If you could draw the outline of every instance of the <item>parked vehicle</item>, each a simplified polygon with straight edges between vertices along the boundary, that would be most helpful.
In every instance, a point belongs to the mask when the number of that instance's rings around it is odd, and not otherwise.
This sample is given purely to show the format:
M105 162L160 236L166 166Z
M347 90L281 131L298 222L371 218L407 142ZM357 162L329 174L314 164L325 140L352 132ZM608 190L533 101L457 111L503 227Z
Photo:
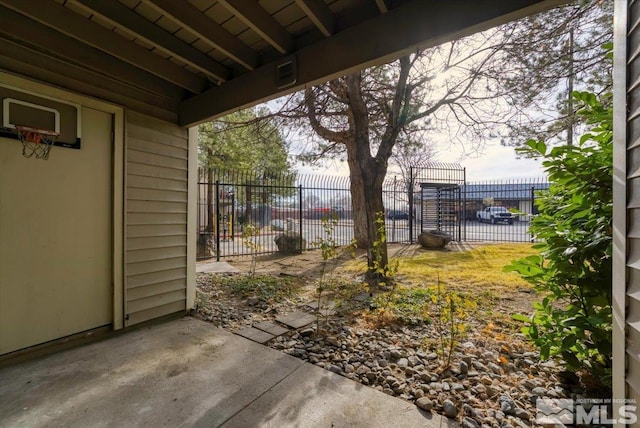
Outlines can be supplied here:
M479 222L489 222L495 224L498 222L505 222L509 224L513 224L516 216L504 207L486 207L485 209L476 213L476 217Z
M409 214L405 211L395 210L391 210L387 212L387 218L391 220L408 220L409 218Z

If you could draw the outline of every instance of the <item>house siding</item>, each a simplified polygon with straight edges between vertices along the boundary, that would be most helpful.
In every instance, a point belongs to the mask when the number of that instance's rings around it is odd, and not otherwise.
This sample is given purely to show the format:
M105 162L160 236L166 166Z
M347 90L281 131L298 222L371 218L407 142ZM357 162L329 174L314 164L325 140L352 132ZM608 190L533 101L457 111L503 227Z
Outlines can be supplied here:
M128 112L126 124L127 145L126 150L126 248L125 313L125 327L183 310L187 307L187 238L188 166L189 157L188 134L186 129L139 114Z
M626 359L614 360L614 393L617 398L625 398L635 400L640 404L640 180L638 172L640 165L640 1L616 1L614 91L614 279L614 356L626 354ZM618 319L623 321L618 329Z

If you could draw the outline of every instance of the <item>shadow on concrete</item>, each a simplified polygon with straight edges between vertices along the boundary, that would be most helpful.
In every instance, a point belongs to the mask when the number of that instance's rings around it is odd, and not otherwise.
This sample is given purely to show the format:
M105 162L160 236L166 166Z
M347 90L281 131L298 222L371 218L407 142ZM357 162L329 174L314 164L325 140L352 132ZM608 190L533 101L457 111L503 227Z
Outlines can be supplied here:
M312 365L191 318L183 318L126 332L95 343L0 369L0 426L60 426L83 427L89 426L250 427L270 426L281 427L337 427L341 426L386 427L392 426L415 427L456 426L440 416L422 413L412 404L384 394Z

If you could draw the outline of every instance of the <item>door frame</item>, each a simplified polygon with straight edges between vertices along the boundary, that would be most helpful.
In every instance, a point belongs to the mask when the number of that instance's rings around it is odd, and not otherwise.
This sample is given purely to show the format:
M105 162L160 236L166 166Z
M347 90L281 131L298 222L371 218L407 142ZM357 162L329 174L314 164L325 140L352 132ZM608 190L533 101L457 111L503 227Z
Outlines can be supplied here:
M0 80L5 84L35 95L43 95L77 104L81 106L111 114L112 120L112 241L112 278L113 304L112 325L114 330L123 329L124 323L124 231L125 159L124 153L125 147L124 111L123 107L47 85L12 74L0 71Z

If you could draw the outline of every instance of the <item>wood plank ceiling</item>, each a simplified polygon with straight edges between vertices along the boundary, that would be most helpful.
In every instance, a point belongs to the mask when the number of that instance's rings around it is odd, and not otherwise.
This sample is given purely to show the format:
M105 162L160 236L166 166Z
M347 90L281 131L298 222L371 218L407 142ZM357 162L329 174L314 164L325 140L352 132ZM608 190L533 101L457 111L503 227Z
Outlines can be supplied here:
M442 0L101 0L0 0L0 69L123 105L130 109L179 124L189 126L236 109L371 65L394 59L405 52L440 43L560 4L560 0L459 0L454 2Z

